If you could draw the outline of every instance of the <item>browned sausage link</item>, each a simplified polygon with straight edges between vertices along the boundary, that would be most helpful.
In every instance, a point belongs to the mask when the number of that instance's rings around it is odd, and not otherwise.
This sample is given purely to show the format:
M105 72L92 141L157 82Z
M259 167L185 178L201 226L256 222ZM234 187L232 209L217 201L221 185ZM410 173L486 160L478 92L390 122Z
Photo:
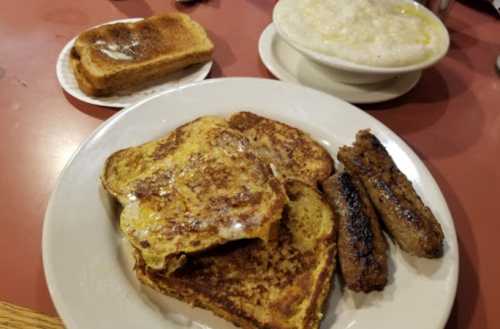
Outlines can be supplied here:
M382 290L387 282L387 243L381 231L376 213L361 183L346 173L336 173L321 184L328 200L336 213L338 220L337 230L338 234L338 252L341 271L345 282L348 288L355 291L369 292L375 290Z
M389 232L402 249L411 254L423 257L432 258L440 257L443 252L443 243L444 235L440 225L428 207L426 207L415 191L411 183L397 167L384 147L377 138L366 130L358 132L354 147L342 147L338 153L338 159L342 162L349 173L360 178Z

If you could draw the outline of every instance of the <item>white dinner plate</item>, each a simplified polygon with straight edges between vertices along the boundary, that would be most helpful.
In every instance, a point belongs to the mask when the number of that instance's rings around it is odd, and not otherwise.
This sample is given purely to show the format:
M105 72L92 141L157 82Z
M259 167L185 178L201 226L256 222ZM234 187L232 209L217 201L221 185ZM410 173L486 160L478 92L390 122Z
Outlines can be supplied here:
M67 43L59 55L56 66L56 72L58 80L62 88L71 95L76 98L87 103L103 106L119 108L126 107L152 96L163 92L169 90L175 89L183 85L203 80L209 73L213 63L212 61L205 63L193 65L179 71L170 74L158 84L136 91L130 94L105 97L97 97L89 96L82 92L79 87L70 64L70 56L71 50L77 37L75 37ZM129 23L141 20L143 18L129 18L108 22L102 25L117 23L122 22Z
M359 109L339 99L309 88L273 80L246 78L210 79L151 97L116 114L105 122L82 144L64 169L50 200L45 218L43 236L43 262L49 290L58 311L68 329L133 329L196 328L233 329L232 325L208 312L160 295L138 284L132 273L129 253L117 227L117 216L110 198L102 189L99 178L105 159L116 150L145 142L162 136L175 128L200 116L213 115L227 116L235 111L246 110L296 126L310 134L334 156L339 146L352 143L357 130L368 128L381 140L400 168L414 184L416 190L432 210L442 225L446 239L443 258L435 260L421 259L409 256L391 244L389 284L383 292L359 295L342 292L338 280L331 295L321 329L385 328L390 329L441 329L446 322L455 296L459 256L453 221L445 201L435 181L420 159L398 136L378 121Z
M317 89L338 97L349 102L358 104L369 103L376 103L393 99L402 96L411 90L418 82L421 76L421 71L416 71L400 75L388 80L375 83L365 84L349 84L340 82L336 78L335 70L310 60L287 44L278 34L272 22L262 33L259 40L259 54L262 61L266 67L274 76L283 81L291 82L300 84Z

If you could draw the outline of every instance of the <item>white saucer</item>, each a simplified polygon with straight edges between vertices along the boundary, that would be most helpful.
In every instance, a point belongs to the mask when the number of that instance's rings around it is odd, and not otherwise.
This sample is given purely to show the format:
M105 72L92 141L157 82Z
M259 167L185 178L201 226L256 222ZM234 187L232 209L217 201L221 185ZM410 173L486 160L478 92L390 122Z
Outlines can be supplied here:
M205 63L193 65L179 71L171 73L160 83L134 92L130 94L105 97L95 97L89 96L82 92L79 87L70 64L70 53L76 39L76 37L69 41L60 53L56 66L57 77L62 88L71 95L76 98L87 103L103 106L119 108L128 106L156 94L169 90L175 89L183 85L202 80L208 75L212 65L212 61ZM109 22L100 25L111 24L121 22L128 23L137 21L143 18L128 18Z
M334 71L328 67L319 64L310 60L288 45L277 33L272 22L263 32L259 40L259 54L262 61L269 71L276 77L281 80L301 84L333 95L352 103L375 103L385 101L396 98L403 95L412 89L417 83L421 76L421 71L417 71L401 75L389 80L371 84L356 85L346 84L336 80Z

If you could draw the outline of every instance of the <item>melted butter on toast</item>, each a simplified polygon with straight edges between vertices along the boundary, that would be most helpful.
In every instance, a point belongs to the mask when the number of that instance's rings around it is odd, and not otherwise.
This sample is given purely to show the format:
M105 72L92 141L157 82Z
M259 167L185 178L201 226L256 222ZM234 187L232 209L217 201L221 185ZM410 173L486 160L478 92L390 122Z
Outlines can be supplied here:
M155 269L164 269L169 258L200 251L237 239L259 238L265 241L269 240L282 212L286 198L282 186L273 176L269 167L249 151L249 141L243 134L230 128L224 119L213 117L202 117L179 128L161 139L114 153L107 161L102 177L105 188L119 200L123 207L120 222L121 229L135 248L139 250L148 266Z

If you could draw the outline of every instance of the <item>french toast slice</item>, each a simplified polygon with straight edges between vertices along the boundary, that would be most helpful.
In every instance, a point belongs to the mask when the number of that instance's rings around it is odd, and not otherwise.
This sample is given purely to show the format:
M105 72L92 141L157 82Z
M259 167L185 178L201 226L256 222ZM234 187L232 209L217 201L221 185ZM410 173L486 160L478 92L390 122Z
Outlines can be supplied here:
M299 181L290 181L286 185L289 202L280 224L278 237L276 241L266 244L258 240L242 240L229 243L210 251L195 255L188 255L186 264L170 275L165 275L160 271L154 271L146 266L139 253L136 253L135 273L141 282L164 294L174 297L196 306L206 309L244 329L315 329L319 327L324 301L330 289L335 263L336 248L333 215L331 208L316 190L307 184Z
M205 62L210 60L214 46L203 27L185 14L179 13L168 13L161 15L153 16L134 23L118 23L100 26L83 32L76 40L70 56L70 63L79 86L84 93L91 96L108 96L116 93L139 88L143 85L147 85L173 72L193 64Z
M270 164L273 170L274 174L282 180L291 179L296 179L301 180L315 187L322 181L330 176L334 172L333 160L327 151L307 134L298 129L277 121L259 116L250 112L240 112L232 115L228 120L231 127L240 131L248 137L257 155Z
M105 189L117 199L123 207L120 217L120 228L135 249L139 250L147 265L154 269L166 269L171 272L184 263L186 255L204 250L233 240L257 238L267 242L275 237L286 199L284 187L273 175L267 165L250 152L248 139L239 132L230 128L224 118L212 117L202 117L176 129L163 138L138 146L117 151L107 159L101 180Z

